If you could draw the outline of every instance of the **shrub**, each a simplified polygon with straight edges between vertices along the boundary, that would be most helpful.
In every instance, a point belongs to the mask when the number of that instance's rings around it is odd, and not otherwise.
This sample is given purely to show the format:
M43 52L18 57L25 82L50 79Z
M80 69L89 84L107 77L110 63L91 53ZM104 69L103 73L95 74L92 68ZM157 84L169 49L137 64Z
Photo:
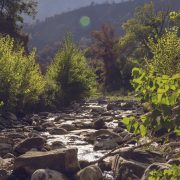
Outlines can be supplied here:
M3 103L3 109L6 110L10 110L14 111L16 109L22 109L35 103L39 100L39 95L43 92L44 88L44 80L40 72L39 67L35 62L35 51L33 50L29 55L25 55L24 49L20 46L17 46L17 44L15 44L14 40L8 36L4 37L0 37L0 99Z
M172 167L168 169L157 171L151 171L149 175L148 180L175 180L180 179L180 165L172 165Z
M150 39L150 41L149 46L153 54L153 59L151 60L151 64L154 69L155 72L159 75L172 75L180 72L180 39L177 35L177 30L176 28L172 28L168 31L166 31L166 33L160 38L159 38L157 43L154 43L153 40Z
M141 116L138 120L134 117L126 118L123 119L124 124L127 126L128 130L137 133L139 133L144 136L147 135L155 135L155 133L162 129L166 130L166 132L173 130L180 136L180 121L179 123L180 115L180 67L180 40L177 34L176 28L172 28L167 30L165 34L158 40L157 45L150 40L149 46L152 50L153 54L153 57L150 63L148 63L146 69L134 68L132 72L133 76L132 84L136 92L139 96L143 102L147 102L151 107L151 112L146 115Z
M48 95L52 97L50 98L57 104L67 104L74 100L77 100L84 97L88 96L94 92L96 84L95 81L95 75L88 65L84 55L82 51L73 43L72 38L71 36L68 36L65 40L62 47L57 53L54 59L47 72L46 76L48 88ZM52 89L48 84L53 84Z

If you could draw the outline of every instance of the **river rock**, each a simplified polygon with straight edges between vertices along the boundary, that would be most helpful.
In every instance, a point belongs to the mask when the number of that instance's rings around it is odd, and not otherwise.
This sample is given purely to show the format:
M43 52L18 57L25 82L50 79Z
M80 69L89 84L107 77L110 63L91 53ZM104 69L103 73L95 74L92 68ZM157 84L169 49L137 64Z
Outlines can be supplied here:
M0 179L3 180L8 180L8 172L4 169L0 169Z
M79 160L80 168L82 169L88 166L90 166L90 162L86 160Z
M12 127L12 124L11 120L7 119L3 117L2 118L0 114L0 129L2 129Z
M165 161L165 160L162 154L157 152L146 151L139 149L137 149L133 151L129 151L128 148L124 148L124 150L120 152L120 156L127 160L140 162L146 164L148 166L153 163L156 162L161 162Z
M34 148L38 150L41 150L44 146L45 141L44 138L40 137L36 137L32 138L28 138L24 140L17 144L14 148L14 153L16 154L20 154L20 155L25 153L30 150Z
M94 165L90 166L89 166L81 170L76 174L75 179L76 180L102 180L103 178L102 173L99 167Z
M107 122L113 122L114 118L111 116L103 116L104 121Z
M9 133L7 136L10 138L15 139L24 139L27 137L23 134L25 133L15 132L11 132L13 133Z
M68 131L72 131L76 129L74 125L70 124L62 124L61 123L60 128L62 128Z
M33 127L33 130L37 131L41 131L39 132L44 131L45 131L45 127L44 129L41 125L37 125Z
M99 119L97 119L93 124L93 128L98 130L101 129L105 129L105 123L103 119L101 118Z
M31 180L68 180L66 176L61 173L54 170L46 169L39 169L35 171L32 175Z
M96 141L98 137L101 137L101 139L103 135L104 136L106 137L107 140L107 138L112 139L116 140L115 141L115 142L120 143L122 141L122 137L118 135L118 134L111 131L107 129L102 129L100 130L99 130L91 134L90 138L89 136L89 141L94 142Z
M51 115L51 113L47 112L39 112L38 115L42 117L52 116Z
M91 112L94 113L102 114L102 112L103 114L106 110L107 109L101 106L94 106L90 107L92 108Z
M97 137L95 142L94 145L94 150L110 150L118 146L118 143L117 143L115 138L113 138L108 135L101 135Z
M123 101L119 100L121 101L110 102L107 106L107 110L119 110L117 109L124 110L135 110L137 108L138 104L136 101Z
M114 141L102 140L104 141L99 142L95 142L93 150L94 149L95 151L102 150L110 150L118 146L118 144Z
M13 141L9 138L4 136L0 136L0 156L2 156L8 153L11 153L13 149Z
M48 132L52 135L63 135L68 133L68 131L62 128L54 128L52 129Z
M109 103L108 103L107 108L108 112L110 110L115 110L119 109L118 104L117 106L117 102L111 102Z
M55 127L55 126L54 122L45 122L41 124L42 128L47 129L45 128Z
M112 168L114 176L114 180L120 180L118 179L124 180L131 179L135 180L139 180L145 170L147 166L144 164L139 162L129 161L123 158L118 155L116 155L112 163Z
M116 155L112 162L112 169L116 179L120 179L125 180L128 178L132 178L137 179L142 177L143 173L148 166L155 162L161 162L165 160L161 154L156 152L143 151L143 150L138 149L133 151L129 151L128 148L125 148L120 150L122 151L118 154L120 155Z
M15 158L15 156L13 154L9 153L8 153L2 157L5 159L11 158Z
M112 173L111 169L112 165L112 160L114 159L113 155L112 157L110 156L108 157L103 160L99 162L98 161L98 165L102 171L102 172L107 171L111 171Z
M17 172L21 169L21 170L24 169L25 171L26 172L31 175L35 171L39 169L46 169L46 168L55 170L66 174L67 173L71 174L76 173L79 169L79 165L77 157L77 149L72 149L74 148L70 149L61 149L44 152L27 152L26 154L22 155L15 159L14 171Z
M15 114L14 114L10 112L6 112L1 115L6 119L14 121L17 121L18 120Z
M59 141L54 141L53 143L52 141L51 147L53 150L56 149L65 148L65 144L63 142Z

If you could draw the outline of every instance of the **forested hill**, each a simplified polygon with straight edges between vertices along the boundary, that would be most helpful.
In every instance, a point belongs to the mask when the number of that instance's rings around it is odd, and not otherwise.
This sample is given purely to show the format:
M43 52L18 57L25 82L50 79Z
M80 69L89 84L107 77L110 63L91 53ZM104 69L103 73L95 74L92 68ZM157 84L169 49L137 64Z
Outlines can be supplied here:
M116 29L120 29L120 24L131 16L133 12L135 7L139 4L144 2L148 0L137 0L133 2L129 2L109 4L93 5L75 10L48 18L44 21L37 24L33 26L29 26L27 29L31 34L32 39L30 43L31 46L35 46L40 49L47 45L49 45L57 41L59 41L63 38L65 33L68 31L72 32L74 35L75 40L80 40L83 36L87 37L92 30L94 30L99 29L102 24L105 23L109 22L113 24L118 28ZM88 16L91 20L91 21L90 25L86 27L82 27L79 22L82 16Z
M42 22L38 22L34 25L29 25L26 29L30 34L30 40L29 47L35 47L38 49L41 59L48 60L52 57L60 43L64 37L65 33L72 31L75 41L86 44L90 41L86 38L90 38L90 32L98 29L105 23L109 23L113 24L119 34L123 33L122 32L121 26L123 22L124 22L131 17L136 7L140 5L150 1L151 0L133 0L135 1L121 2L123 3L101 4L97 5L92 3L90 6L82 8L58 15L52 17L46 18L46 20ZM180 9L180 0L164 0L162 4L167 6L168 1L172 7ZM88 16L90 21L89 25L84 27L80 23L80 19L84 16ZM155 1L156 5L163 1Z

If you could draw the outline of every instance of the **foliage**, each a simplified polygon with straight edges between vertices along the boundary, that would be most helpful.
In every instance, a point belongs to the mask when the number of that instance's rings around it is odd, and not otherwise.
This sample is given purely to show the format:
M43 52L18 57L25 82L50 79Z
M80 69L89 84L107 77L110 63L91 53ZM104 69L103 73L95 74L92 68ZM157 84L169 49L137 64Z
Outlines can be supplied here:
M54 88L51 92L55 92L53 96L50 92L53 99L54 96L55 103L59 104L64 103L68 103L74 100L76 100L90 95L95 89L96 84L95 81L95 76L93 72L88 65L83 53L73 42L71 36L68 36L65 40L63 45L62 47L55 56L55 57L47 72L47 81L52 83Z
M91 65L94 67L98 67L98 69L96 72L99 76L99 78L102 82L103 89L108 92L112 91L116 91L123 88L130 89L130 85L129 81L131 78L131 72L133 65L133 63L127 60L126 57L123 52L124 51L124 47L122 47L120 43L121 41L116 34L112 25L106 24L104 25L103 25L100 31L93 31L92 33L92 37L93 37L95 41L94 42L90 47L88 51L90 55L90 57L94 60L91 60ZM99 61L103 62L100 65ZM98 66L101 65L101 67Z
M162 128L165 128L169 130L175 128L177 132L180 130L180 126L179 121L180 115L175 107L179 107L180 95L180 74L176 74L172 76L164 75L158 77L152 74L151 75L146 73L141 69L137 68L133 68L133 74L134 78L132 82L136 92L139 93L142 102L148 102L152 108L152 112L146 115L142 115L138 121L135 117L124 118L123 121L129 131L134 131L134 133L139 133L144 136L150 133L148 132L154 133ZM174 112L173 110L174 107Z
M29 104L33 104L38 101L39 97L39 95L43 92L44 88L44 81L39 69L39 67L35 62L35 51L33 50L30 54L26 56L24 52L24 49L20 46L14 46L18 44L16 44L13 39L8 36L4 37L0 37L0 93L0 101L2 101L4 105L3 106L4 109L13 110L20 108L25 108L25 106Z
M116 59L117 61L117 53L115 47L116 46L118 42L118 38L112 26L107 24L106 24L104 25L103 25L100 31L94 31L91 33L93 38L95 39L95 40L94 44L92 44L89 50L91 55L95 58L101 60L102 60L103 64L104 84L104 88L109 91L110 90L114 90L114 87L117 86L117 80L116 82L117 77L119 78L117 64Z
M157 43L154 43L150 38L149 46L153 55L153 59L151 60L151 64L153 67L156 74L161 75L165 74L170 76L172 75L180 72L180 39L177 35L177 28L172 28L167 31L166 32L162 37L157 40Z
M159 171L151 171L149 175L148 180L175 180L180 179L180 164L179 166L177 165L172 165L172 167L168 169L166 169Z
M23 18L24 15L33 16L35 15L36 11L35 11L37 3L36 0L25 0L27 1L21 0L0 0L0 33L2 34L9 35L19 42L23 43L24 47L26 44L27 46L28 36L22 32L22 28Z
M35 7L36 9L37 2L33 0L25 0L27 1L21 0L13 0L15 1L9 0L0 0L0 13L3 17L7 17L12 18L17 22L23 22L23 19L22 14L24 14L31 15L31 16L35 14Z
M170 28L161 38L157 39L157 43L155 43L150 40L149 46L152 50L153 54L153 58L151 60L147 65L146 69L134 68L132 72L133 77L132 84L134 88L136 93L140 96L142 102L148 103L151 107L151 112L146 115L141 116L138 120L134 117L126 118L123 119L124 124L126 125L129 131L134 131L135 133L139 133L143 136L148 135L153 135L159 130L165 128L167 131L174 130L179 136L180 132L180 77L180 58L179 53L180 41L174 28Z
M136 9L133 18L130 19L125 22L122 27L125 32L125 35L123 39L124 43L128 45L128 48L126 48L127 54L132 58L136 60L142 64L143 66L142 62L144 62L143 58L146 56L148 59L152 57L152 53L150 48L149 47L149 38L150 36L154 43L157 43L158 38L162 36L163 35L165 31L165 27L170 24L169 15L169 9L163 7L163 9L155 9L155 6L153 2L152 2L145 4L137 8Z

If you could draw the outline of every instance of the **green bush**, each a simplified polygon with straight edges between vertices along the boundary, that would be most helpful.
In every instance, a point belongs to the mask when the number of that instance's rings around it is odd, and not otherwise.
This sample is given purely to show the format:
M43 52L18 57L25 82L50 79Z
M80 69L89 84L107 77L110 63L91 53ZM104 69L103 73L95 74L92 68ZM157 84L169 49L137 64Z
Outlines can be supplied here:
M85 57L82 51L73 43L72 38L71 36L68 36L65 40L62 47L57 53L53 61L48 70L46 75L47 83L47 93L51 100L53 100L55 104L69 104L71 101L80 99L81 98L91 95L95 90L96 84L95 79L95 75L88 65Z
M170 75L170 76L177 73L180 73L180 39L177 35L177 29L175 28L171 28L170 30L166 31L166 33L160 38L159 38L157 43L154 43L153 40L150 39L150 41L149 46L153 54L153 59L151 60L151 64L154 69L155 73L159 75Z
M174 129L179 135L180 131L180 121L179 123L180 113L176 110L180 108L180 74L176 74L172 76L165 75L161 76L156 76L153 74L147 74L144 70L137 68L133 68L133 76L134 78L132 82L133 86L141 99L142 102L148 102L151 107L151 112L146 115L142 115L138 120L134 117L123 118L123 121L129 131L133 131L135 133L139 133L144 136L147 135L151 135L155 133L159 130L163 128L170 130Z
M171 168L159 171L151 171L149 175L148 180L176 180L180 179L180 164L179 166L175 165L171 165L173 166Z
M22 109L32 104L36 103L39 99L39 95L43 93L44 87L44 80L40 72L39 67L35 62L35 51L32 51L29 55L25 55L24 49L20 46L17 46L17 44L15 44L14 40L8 36L4 37L0 37L0 103L2 100L3 104L3 109L8 110L6 109L13 111L16 109Z
M142 116L138 119L134 117L124 118L123 121L129 131L133 131L135 133L139 133L144 136L147 135L155 135L155 133L162 129L166 130L166 132L173 130L179 135L180 135L180 98L180 39L177 35L176 28L169 28L163 36L158 39L157 43L154 43L150 38L149 46L153 53L153 57L144 69L138 68L134 68L132 72L133 77L132 84L136 92L141 99L141 101L149 104L151 108L151 112L146 115Z

